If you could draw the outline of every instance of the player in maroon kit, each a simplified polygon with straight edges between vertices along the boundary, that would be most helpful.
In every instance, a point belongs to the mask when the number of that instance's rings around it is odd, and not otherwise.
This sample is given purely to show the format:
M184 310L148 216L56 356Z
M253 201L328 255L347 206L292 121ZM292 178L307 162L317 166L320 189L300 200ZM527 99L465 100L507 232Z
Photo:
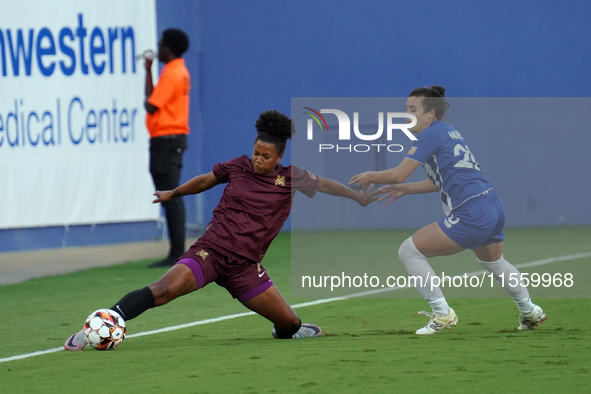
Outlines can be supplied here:
M375 199L358 192L333 180L322 178L294 166L285 167L279 164L286 146L287 139L291 138L295 130L290 118L274 110L263 112L256 123L257 132L252 157L242 156L214 166L212 172L198 176L171 191L157 191L155 203L163 202L185 195L201 193L221 183L227 183L220 201L213 213L213 217L204 234L159 280L146 287L127 294L111 308L127 320L133 319L148 309L166 304L176 298L199 289L214 281L228 290L230 294L248 308L274 323L273 336L280 339L313 337L322 335L321 329L314 324L303 324L275 286L260 263L267 249L282 227L290 212L293 196L297 190L312 198L317 191L354 200L362 206L367 205ZM82 350L87 344L85 335L81 331L69 337L64 346L66 350Z

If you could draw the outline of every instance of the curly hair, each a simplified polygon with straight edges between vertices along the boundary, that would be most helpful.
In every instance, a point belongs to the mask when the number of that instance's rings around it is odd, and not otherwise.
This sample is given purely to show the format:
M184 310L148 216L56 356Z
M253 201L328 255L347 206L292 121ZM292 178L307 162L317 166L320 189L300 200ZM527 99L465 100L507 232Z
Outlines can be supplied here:
M414 89L409 95L409 97L423 97L422 103L425 112L429 112L431 109L435 109L436 118L439 120L444 116L446 111L449 107L449 103L445 100L445 93L446 89L443 87L435 85L428 87L423 87Z
M295 133L295 126L293 121L285 114L281 113L276 110L269 110L260 114L260 115L255 124L257 135L255 143L260 140L261 141L274 144L280 155L282 155L286 146L287 140L292 138Z

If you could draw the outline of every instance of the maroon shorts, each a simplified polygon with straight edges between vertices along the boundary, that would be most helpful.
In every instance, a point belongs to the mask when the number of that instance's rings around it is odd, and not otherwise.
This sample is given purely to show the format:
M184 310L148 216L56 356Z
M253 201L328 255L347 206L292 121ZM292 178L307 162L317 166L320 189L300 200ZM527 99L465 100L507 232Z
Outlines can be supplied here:
M214 248L196 241L178 260L176 264L185 264L192 270L197 282L197 287L201 288L214 281L220 286L225 288L232 296L242 302L247 301L255 297L271 287L273 283L267 274L265 269L261 264L221 248Z

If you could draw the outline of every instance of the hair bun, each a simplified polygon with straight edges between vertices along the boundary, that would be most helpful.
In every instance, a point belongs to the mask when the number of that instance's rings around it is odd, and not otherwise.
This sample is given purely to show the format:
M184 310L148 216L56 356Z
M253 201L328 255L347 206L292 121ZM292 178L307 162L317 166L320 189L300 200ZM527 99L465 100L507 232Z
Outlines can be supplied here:
M445 97L445 93L446 89L445 88L441 86L433 85L430 89L434 91L439 95L434 97Z
M430 87L422 87L414 89L409 95L409 97L422 97L422 105L425 113L435 108L436 119L441 120L445 114L448 107L449 109L449 104L445 98L445 88L437 85L434 85Z
M295 126L293 121L286 115L281 113L276 110L269 110L260 114L260 115L255 125L258 133L269 134L274 135L280 139L286 141L291 138L295 132Z

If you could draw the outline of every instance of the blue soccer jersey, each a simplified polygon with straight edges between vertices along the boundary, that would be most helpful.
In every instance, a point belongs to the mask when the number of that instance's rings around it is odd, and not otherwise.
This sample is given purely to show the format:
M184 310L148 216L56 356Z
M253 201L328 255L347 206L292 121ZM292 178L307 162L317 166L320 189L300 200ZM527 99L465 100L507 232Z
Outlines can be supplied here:
M453 209L458 207L468 200L491 190L492 186L481 172L479 166L460 133L449 124L436 120L427 128L420 133L411 150L407 153L406 158L416 161L422 165L432 182L439 188L445 214L449 215Z

